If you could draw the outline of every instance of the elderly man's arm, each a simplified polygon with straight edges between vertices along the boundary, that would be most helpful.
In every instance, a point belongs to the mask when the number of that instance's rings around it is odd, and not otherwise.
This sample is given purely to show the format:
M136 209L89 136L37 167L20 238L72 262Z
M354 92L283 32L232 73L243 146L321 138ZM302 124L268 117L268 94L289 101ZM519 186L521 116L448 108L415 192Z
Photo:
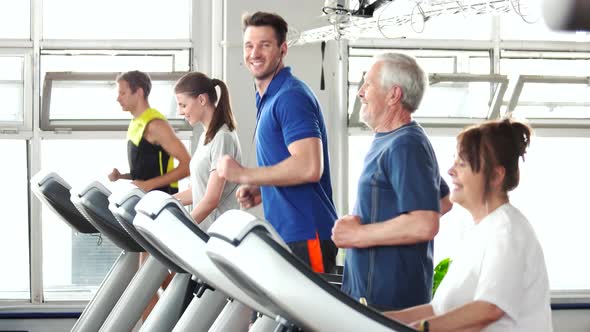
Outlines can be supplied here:
M332 238L336 245L341 248L364 248L376 246L413 244L432 240L438 232L440 214L436 211L416 210L401 215L392 219L382 222L362 225L359 216L346 216L336 221L332 231Z

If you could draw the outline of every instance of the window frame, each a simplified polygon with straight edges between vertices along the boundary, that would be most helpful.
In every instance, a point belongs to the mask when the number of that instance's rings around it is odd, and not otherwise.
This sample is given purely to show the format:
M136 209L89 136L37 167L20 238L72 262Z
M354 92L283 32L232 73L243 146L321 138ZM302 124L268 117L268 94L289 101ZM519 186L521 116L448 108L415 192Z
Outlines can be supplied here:
M33 82L29 78L33 76L32 55L32 49L10 48L0 49L0 57L4 56L17 57L22 57L23 61L22 76L22 84L23 90L22 99L22 109L23 121L0 121L0 138L4 135L9 135L12 137L28 137L27 133L32 132L33 112L32 92ZM24 131L25 136L22 135Z
M47 72L44 79L43 90L43 94L40 117L40 129L46 131L109 131L126 130L130 120L120 119L113 119L79 120L75 119L63 120L51 120L51 94L53 82L60 81L77 81L81 82L88 81L97 81L114 82L119 73L109 72L102 72L98 73L94 72ZM188 72L149 72L152 81L162 81L175 82ZM174 129L182 131L189 131L193 129L182 119L168 119Z
M517 108L521 94L526 83L539 83L574 84L585 84L590 86L590 77L584 76L565 76L543 75L519 75L516 81L513 92L508 101L507 105L506 116L511 116ZM564 126L568 127L572 126L579 127L590 127L590 113L588 118L543 118L529 117L530 124L544 126Z
M493 84L497 84L497 87L491 91L490 98L490 105L485 118L477 117L469 118L448 116L450 117L416 117L421 124L442 127L455 124L464 125L477 123L482 120L495 118L499 117L503 100L508 87L509 80L506 75L496 74L488 74L438 73L428 74L429 78L429 83L431 86L442 82L459 82L463 83L480 82ZM360 121L359 111L361 106L357 107L358 99L356 97L352 113L349 118L348 128L360 128L369 129ZM362 79L358 86L362 85L363 81Z

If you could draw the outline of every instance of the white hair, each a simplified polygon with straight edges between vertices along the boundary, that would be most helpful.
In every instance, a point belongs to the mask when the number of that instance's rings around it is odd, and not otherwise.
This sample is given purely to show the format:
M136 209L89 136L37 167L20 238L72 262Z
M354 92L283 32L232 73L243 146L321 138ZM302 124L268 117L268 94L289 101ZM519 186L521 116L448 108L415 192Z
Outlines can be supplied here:
M402 98L401 102L406 110L412 113L418 108L422 100L428 81L428 77L418 64L414 58L404 54L398 53L383 53L374 56L374 61L383 63L380 70L381 85L383 89L388 90L395 86L399 86L402 90Z

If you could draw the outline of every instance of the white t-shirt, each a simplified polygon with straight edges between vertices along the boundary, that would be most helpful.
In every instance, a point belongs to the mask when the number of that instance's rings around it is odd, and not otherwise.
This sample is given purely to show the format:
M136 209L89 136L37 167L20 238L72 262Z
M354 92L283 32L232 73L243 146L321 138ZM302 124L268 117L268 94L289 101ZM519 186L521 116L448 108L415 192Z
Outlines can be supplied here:
M479 223L467 231L463 240L460 253L453 260L447 274L440 285L431 303L435 314L440 315L473 301L485 301L495 305L506 313L502 317L481 331L488 332L553 331L550 304L550 295L548 279L543 253L534 231L525 216L510 203L501 206L487 216Z
M204 144L206 132L201 133L197 147L190 161L190 176L192 191L193 206L197 204L205 195L210 173L216 169L218 159L225 155L229 155L235 159L238 163L241 163L241 150L236 130L230 131L225 124L218 131L212 140L206 145ZM239 184L226 182L218 206L198 225L202 230L206 231L213 222L223 213L231 209L239 209L239 205L236 199L235 194Z

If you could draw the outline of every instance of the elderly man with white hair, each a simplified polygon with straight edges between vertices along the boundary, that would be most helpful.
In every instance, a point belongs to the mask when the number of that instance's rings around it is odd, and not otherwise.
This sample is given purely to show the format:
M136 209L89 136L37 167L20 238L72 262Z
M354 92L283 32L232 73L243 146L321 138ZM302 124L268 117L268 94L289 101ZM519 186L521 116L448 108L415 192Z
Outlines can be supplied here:
M433 238L438 232L440 215L450 210L451 204L448 198L449 188L441 177L434 151L428 138L422 127L412 119L412 115L418 108L427 85L427 76L412 57L395 53L387 53L376 56L358 93L362 103L361 118L374 132L374 139L364 161L363 170L359 179L357 200L352 215L345 216L336 221L331 237L338 247L346 249L342 291L378 310L389 310L400 309L429 302L431 298L433 267Z

